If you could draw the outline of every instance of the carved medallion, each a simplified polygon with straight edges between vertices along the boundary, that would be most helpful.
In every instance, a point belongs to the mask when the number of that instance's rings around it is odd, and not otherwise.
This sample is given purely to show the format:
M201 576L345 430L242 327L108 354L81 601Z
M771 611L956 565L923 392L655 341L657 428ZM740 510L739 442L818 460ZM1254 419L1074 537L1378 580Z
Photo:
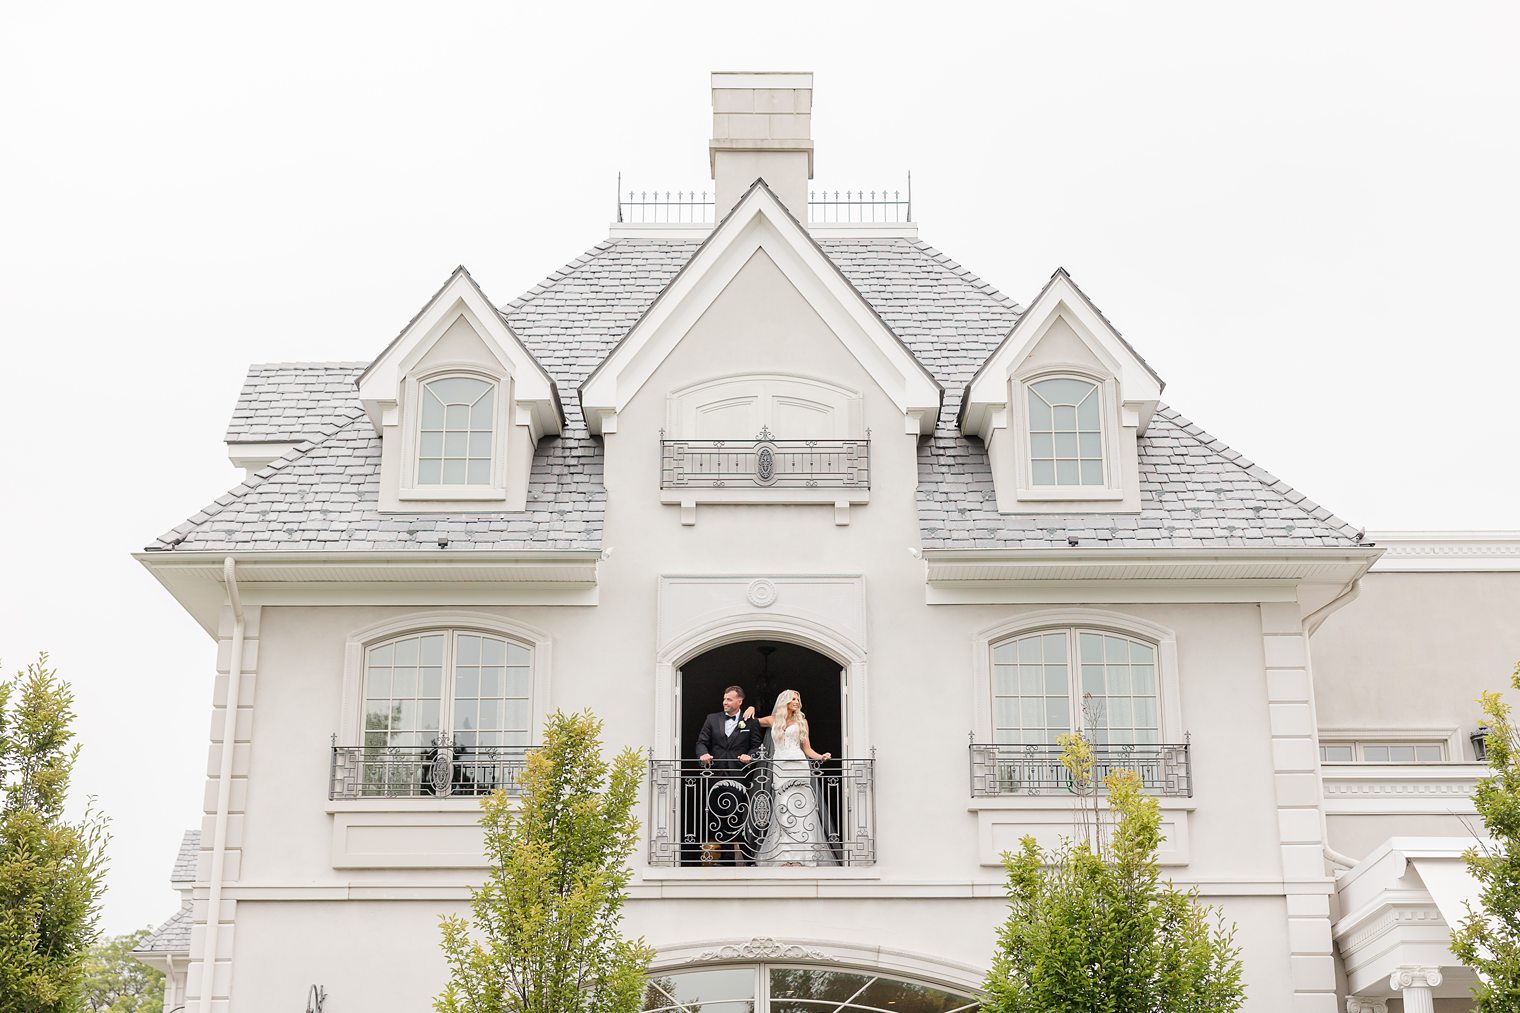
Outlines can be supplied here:
M761 578L753 581L749 584L747 591L748 601L757 608L766 608L774 604L778 596L777 588L771 580Z

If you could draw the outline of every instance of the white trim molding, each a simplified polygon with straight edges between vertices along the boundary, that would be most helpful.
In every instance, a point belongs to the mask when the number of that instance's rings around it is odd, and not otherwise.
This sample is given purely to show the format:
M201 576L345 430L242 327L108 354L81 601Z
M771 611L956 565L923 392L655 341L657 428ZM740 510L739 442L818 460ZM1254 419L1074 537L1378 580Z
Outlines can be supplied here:
M1421 764L1331 763L1320 765L1326 815L1411 815L1416 814L1476 816L1472 795L1478 781L1490 772L1484 763L1448 763Z
M696 322L758 251L764 252L903 413L905 433L926 436L934 431L943 389L767 187L758 180L581 386L580 393L586 424L593 434L614 434L618 416Z
M357 382L359 398L377 432L395 423L406 377L434 344L462 317L496 359L501 371L499 381L511 377L513 402L518 410L516 422L529 426L534 443L544 434L560 434L563 422L559 394L554 381L514 333L464 267L460 266L382 353L362 373Z
M1373 572L1509 572L1520 571L1520 530L1504 531L1384 531L1367 533L1367 540L1386 550L1373 568Z
M1144 433L1157 406L1164 383L1117 332L1061 267L1052 277L1001 344L978 370L968 385L959 423L964 434L988 440L994 429L1007 427L1009 420L1009 385L1028 357L1057 320L1064 320L1118 382L1123 425Z

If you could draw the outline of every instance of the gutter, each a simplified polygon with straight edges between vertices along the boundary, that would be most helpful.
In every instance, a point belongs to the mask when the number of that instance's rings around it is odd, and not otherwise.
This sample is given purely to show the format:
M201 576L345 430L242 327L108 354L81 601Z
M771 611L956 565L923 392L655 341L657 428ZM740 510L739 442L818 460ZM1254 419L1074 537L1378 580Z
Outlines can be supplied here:
M236 561L229 555L224 561L223 574L227 597L234 619L221 741L222 745L212 846L207 922L201 956L202 972L200 994L197 1005L201 1013L212 1013L218 938L221 921L221 905L225 867L236 727L239 704L246 622L236 577Z
M1353 602L1361 593L1362 577L1354 579L1338 596L1302 620L1307 650L1307 641L1327 619L1341 608ZM1358 862L1331 847L1329 843L1328 820L1323 798L1323 767L1318 771L1322 790L1319 808L1321 827L1323 856L1333 866L1339 867L1343 871L1353 869ZM1318 723L1316 711L1312 717L1317 736ZM1313 692L1309 701L1313 707Z

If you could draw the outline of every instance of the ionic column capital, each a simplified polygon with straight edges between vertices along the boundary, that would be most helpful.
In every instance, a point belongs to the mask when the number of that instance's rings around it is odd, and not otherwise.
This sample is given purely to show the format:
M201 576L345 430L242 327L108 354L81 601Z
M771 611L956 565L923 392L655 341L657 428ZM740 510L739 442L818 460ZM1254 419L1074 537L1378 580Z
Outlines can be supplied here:
M1390 987L1396 991L1412 988L1434 988L1439 986L1443 979L1441 969L1435 966L1415 965L1402 965L1395 969L1390 978Z
M1387 1013L1387 1001L1380 998L1368 998L1352 996L1347 998L1345 1008L1347 1013Z

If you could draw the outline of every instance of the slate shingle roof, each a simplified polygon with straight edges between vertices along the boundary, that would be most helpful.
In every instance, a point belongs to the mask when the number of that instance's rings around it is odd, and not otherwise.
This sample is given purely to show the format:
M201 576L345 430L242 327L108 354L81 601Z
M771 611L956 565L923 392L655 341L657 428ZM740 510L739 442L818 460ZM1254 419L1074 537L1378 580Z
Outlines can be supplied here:
M310 439L339 412L355 403L354 382L367 363L333 362L329 363L269 363L250 366L226 433L225 442L284 443Z
M438 535L448 535L451 549L586 549L600 547L604 502L601 441L588 436L580 411L577 389L700 245L697 240L617 239L600 243L500 309L505 320L558 384L568 423L563 437L542 439L535 456L527 511L517 514L381 515L376 508L380 444L353 395L354 364L278 365L251 369L233 426L241 439L302 439L303 443L149 547L223 550L436 548ZM819 245L946 390L937 432L921 444L918 504L925 548L1012 548L1066 545L1069 537L1111 546L1349 546L1356 542L1351 528L1167 408L1160 410L1140 445L1141 513L1127 516L998 514L983 444L961 436L954 422L966 384L1016 323L1021 309L1012 300L925 242L893 239L823 239ZM311 424L295 421L302 406Z
M144 953L188 953L190 946L193 921L193 904L187 900L178 911L139 944L133 952Z
M196 877L200 851L201 831L197 829L185 830L175 859L170 881L177 887L192 884Z

